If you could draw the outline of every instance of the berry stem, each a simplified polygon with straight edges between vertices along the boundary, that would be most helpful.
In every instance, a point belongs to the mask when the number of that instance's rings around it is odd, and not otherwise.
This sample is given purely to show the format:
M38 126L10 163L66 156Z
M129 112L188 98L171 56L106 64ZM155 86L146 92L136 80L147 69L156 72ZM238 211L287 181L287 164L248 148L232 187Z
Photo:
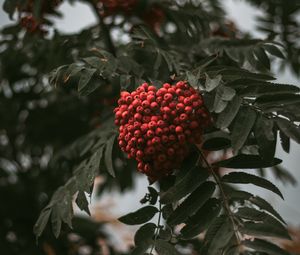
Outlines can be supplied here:
M223 207L230 220L232 224L237 243L237 246L241 246L241 242L238 229L238 226L235 221L235 218L230 208L230 206L228 202L228 198L223 188L223 186L220 178L218 174L216 174L213 168L209 163L203 154L200 148L199 150L200 156L202 160L202 161L212 174L213 178L214 178L217 185L219 187L220 193L222 197L223 203Z
M159 204L159 213L158 218L157 227L154 238L154 241L149 254L153 254L152 253L155 247L156 241L158 237L160 229L160 225L162 213L162 207L160 201Z

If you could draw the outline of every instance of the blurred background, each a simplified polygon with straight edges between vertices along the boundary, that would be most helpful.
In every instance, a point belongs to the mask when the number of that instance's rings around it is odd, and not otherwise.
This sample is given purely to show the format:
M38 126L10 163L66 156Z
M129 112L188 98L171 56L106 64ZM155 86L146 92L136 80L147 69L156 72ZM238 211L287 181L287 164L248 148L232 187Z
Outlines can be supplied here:
M100 199L93 198L91 205L93 217L103 220L114 222L117 217L130 211L135 210L140 207L139 202L141 195L145 194L147 190L148 180L143 176L137 176L135 183L135 188L123 194L116 192L102 195ZM249 187L253 193L260 194L268 200L281 214L291 226L295 227L300 226L300 186L296 184L292 185L290 184L286 185L277 180L273 179L285 197L285 201L280 200L272 193L254 188L250 184ZM96 18L90 8L86 5L76 1L73 5L66 3L60 5L59 10L65 15L61 18L57 18L53 19L56 30L66 33L73 33L81 30L89 26L96 24ZM256 29L255 17L261 11L243 2L231 0L226 0L224 4L228 13L228 19L232 20L240 30L248 32L258 37L262 36ZM298 182L300 179L300 169L298 168L300 163L300 146L292 142L290 154L285 153L279 145L277 150L278 157L283 159L283 166L291 172ZM132 232L133 228L123 228L117 223L106 229L112 235L113 241L119 243L120 249L125 249L127 242L131 242ZM273 72L279 72L278 78L278 82L300 85L300 80L296 77L287 68L283 71L275 66ZM0 9L0 24L1 28L12 22L5 13ZM116 37L120 36L117 31L113 31L111 36ZM4 0L0 0L1 7ZM84 214L77 210L77 214Z

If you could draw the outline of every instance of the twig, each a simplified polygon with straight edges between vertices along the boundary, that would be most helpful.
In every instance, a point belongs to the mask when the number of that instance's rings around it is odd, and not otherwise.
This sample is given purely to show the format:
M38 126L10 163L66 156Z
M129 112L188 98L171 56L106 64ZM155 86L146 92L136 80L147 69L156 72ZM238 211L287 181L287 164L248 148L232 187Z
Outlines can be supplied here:
M232 223L235 236L236 236L237 244L239 247L241 244L241 242L239 234L238 227L235 222L234 216L231 210L229 205L227 196L223 188L220 178L215 172L211 165L208 162L200 149L199 148L200 155L202 159L202 160L208 169L211 171L212 175L216 182L218 186L222 197L223 203L223 207L228 216Z
M158 218L157 227L154 239L154 241L149 254L152 254L153 250L154 250L156 241L159 234L160 226L160 224L162 213L161 203L159 201L159 214Z

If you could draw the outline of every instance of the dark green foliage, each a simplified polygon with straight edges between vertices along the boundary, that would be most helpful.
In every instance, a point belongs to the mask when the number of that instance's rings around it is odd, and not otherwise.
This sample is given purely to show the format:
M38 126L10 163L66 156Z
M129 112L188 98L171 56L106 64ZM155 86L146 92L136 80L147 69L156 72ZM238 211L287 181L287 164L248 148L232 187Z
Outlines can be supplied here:
M222 180L225 182L232 183L249 184L253 184L258 186L269 190L272 191L277 194L282 198L283 198L282 194L276 186L267 180L257 176L250 174L242 172L232 172L222 177Z
M151 220L158 211L159 210L155 207L151 206L147 206L140 209L135 212L128 214L119 218L119 222L120 220L121 222L129 225L133 225L138 224L136 225L142 224Z

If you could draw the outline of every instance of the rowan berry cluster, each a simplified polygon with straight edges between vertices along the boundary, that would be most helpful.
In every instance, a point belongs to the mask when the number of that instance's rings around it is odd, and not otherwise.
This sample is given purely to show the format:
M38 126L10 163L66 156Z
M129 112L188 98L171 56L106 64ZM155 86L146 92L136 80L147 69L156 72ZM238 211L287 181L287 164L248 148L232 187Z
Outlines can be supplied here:
M121 13L127 16L135 16L139 17L142 21L155 31L159 30L160 26L163 22L165 16L163 10L156 4L149 4L148 6L140 0L126 0L128 1L122 0L95 0L102 4L103 12L100 14L104 17Z
M128 1L122 0L100 0L101 4L102 3L104 11L103 15L106 16L107 16L118 13L118 12L122 12L126 14L130 14L136 6L138 2L138 0L126 0Z
M183 81L179 81L175 85L165 84L159 89L151 85L144 83L131 93L125 91L121 92L121 96L118 102L118 107L114 110L115 114L115 124L119 126L119 145L124 152L126 152L129 158L135 158L138 162L138 170L147 175L150 179L155 180L167 175L171 174L174 169L178 168L185 157L188 153L189 144L199 144L203 133L203 129L211 123L211 119L204 105L202 96L193 88Z
M28 0L24 2L26 3L19 4L17 7L18 12L19 10L20 16L20 25L24 28L25 28L27 32L31 33L35 33L46 34L47 32L48 31L44 28L45 22L44 15L47 14L54 13L55 11L55 7L56 7L63 1L61 0L49 0L51 1L41 0L38 4L37 1L32 0ZM40 13L40 18L38 18L34 17L33 13L35 8L36 8L35 5L39 5Z

